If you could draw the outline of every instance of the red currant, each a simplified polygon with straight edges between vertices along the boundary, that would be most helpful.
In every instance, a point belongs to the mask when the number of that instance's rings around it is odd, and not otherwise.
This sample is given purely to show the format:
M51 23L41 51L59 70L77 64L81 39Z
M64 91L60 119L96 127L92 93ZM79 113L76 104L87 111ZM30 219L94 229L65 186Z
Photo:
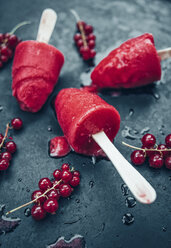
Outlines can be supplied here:
M61 174L61 179L64 180L62 181L66 183L69 182L72 178L72 173L71 172L67 170L63 170Z
M90 54L90 50L88 46L83 46L80 48L80 52L82 55L87 54L89 55Z
M4 55L0 55L2 56L0 57L2 62L4 63L8 61L8 56Z
M137 150L133 151L131 155L131 159L132 163L136 165L140 165L144 163L145 161L145 155L143 151L141 150Z
M168 148L171 148L171 134L168 134L165 139L165 142Z
M70 170L70 167L68 163L64 163L63 165L62 163L61 169L64 170Z
M93 27L90 25L85 25L84 29L86 34L89 34L93 32Z
M90 33L87 38L89 42L91 40L96 40L96 36L92 33Z
M162 144L158 145L157 149L159 150L163 150L167 149L167 146L165 144ZM167 157L169 155L169 151L162 151L158 153L161 153L163 157Z
M80 33L76 33L74 36L74 38L75 42L76 42L82 38Z
M171 170L171 156L168 156L165 160L165 164L166 168Z
M43 206L44 210L49 213L53 213L56 212L59 206L57 200L55 199L48 199L44 202Z
M40 189L40 190L44 191L47 190L47 189L52 187L52 183L49 178L43 178L41 179L40 180L38 184Z
M156 139L154 135L148 133L144 135L141 140L143 145L148 148L153 147L154 147L155 143L156 143Z
M1 133L0 133L0 145L2 141L4 137Z
M8 56L9 55L8 52L8 48L5 44L3 47L2 45L1 51L0 51L2 55Z
M78 40L76 44L77 44L78 48L79 47L83 46L83 40L81 39L79 40Z
M9 166L9 161L8 161L5 159L0 159L0 171L6 170Z
M146 150L145 153L149 158L152 154L154 154L158 152L156 151L150 151ZM143 149L154 149L154 147L152 147L148 148L143 145L142 146L141 148Z
M53 175L56 180L60 180L61 178L61 170L60 169L56 169L53 173Z
M51 198L52 200L52 198L57 200L61 197L60 196L59 190L52 189L51 191L50 191L46 194L48 198Z
M6 159L5 160L9 161L13 158L12 157L11 153L7 152L2 152L0 155L1 160L2 159Z
M39 190L37 190L33 192L31 198L33 200L37 199L36 203L41 204L46 200L46 197L44 196L40 197L43 193L43 191ZM39 197L41 198L38 198Z
M73 171L73 176L81 177L80 176L80 172L78 170L74 170L76 171Z
M88 43L89 48L91 49L95 47L95 41L94 40L90 40Z
M45 218L46 214L46 212L40 204L40 206L36 205L35 204L32 208L31 213L32 217L36 220L40 220Z
M2 43L4 38L4 34L0 33L0 43Z
M10 141L6 142L5 146L7 151L11 153L15 153L15 152L17 148L17 147L14 141Z
M3 66L3 64L1 60L0 62L0 68L4 67Z
M12 34L8 39L8 45L13 48L15 48L18 43L18 39L16 35Z
M60 191L60 195L63 197L69 197L71 195L72 191L72 189L70 185L66 184L61 184L59 189Z
M161 155L159 154L154 154L152 155L151 155L149 159L149 163L150 167L157 168L161 168L163 165L164 161Z
M78 186L80 182L80 178L77 176L73 176L69 183L70 183L70 185L74 187Z
M80 29L80 25L79 27L80 23L83 27L84 28L86 24L84 21L80 21L78 22L77 23L77 27L79 31Z
M58 180L54 180L56 181L53 181L53 185L55 189L58 189L60 186L60 184Z
M11 120L11 124L14 129L17 130L21 129L23 125L23 123L21 119L19 118L15 118Z
M96 51L93 49L91 49L90 52L90 57L93 58L96 56Z

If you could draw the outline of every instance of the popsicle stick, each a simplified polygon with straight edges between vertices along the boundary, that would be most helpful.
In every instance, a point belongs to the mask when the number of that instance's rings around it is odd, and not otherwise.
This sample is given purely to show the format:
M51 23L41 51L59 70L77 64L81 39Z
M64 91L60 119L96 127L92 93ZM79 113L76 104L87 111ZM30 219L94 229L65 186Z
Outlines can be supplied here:
M144 204L150 204L155 201L156 197L156 193L154 189L149 183L123 156L116 148L103 131L96 134L92 135L93 138L96 142L103 150L111 161L124 181L127 185L132 193L138 201Z
M57 20L57 16L56 12L52 9L48 9L50 8L46 9L45 9L42 14L38 30L37 38L36 40L40 42L48 43L50 39L51 35L53 31Z
M171 47L168 48L160 50L157 51L158 55L160 56L161 60L163 60L167 59L171 57Z

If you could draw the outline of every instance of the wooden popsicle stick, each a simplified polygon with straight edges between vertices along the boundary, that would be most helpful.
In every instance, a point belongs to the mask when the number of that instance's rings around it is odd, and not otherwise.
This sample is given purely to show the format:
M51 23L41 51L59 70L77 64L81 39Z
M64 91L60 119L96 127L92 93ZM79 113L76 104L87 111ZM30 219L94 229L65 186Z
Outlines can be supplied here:
M167 59L171 57L171 47L164 49L162 49L157 51L158 54L161 59L162 60L163 60Z
M92 135L93 138L96 142L103 150L111 161L124 181L127 185L132 193L138 201L144 204L150 204L155 201L156 197L156 193L154 189L149 183L123 156L116 148L103 131L96 134Z
M40 42L48 43L49 41L55 26L57 20L57 16L56 12L52 9L46 8L42 13L38 30L38 32L36 40Z

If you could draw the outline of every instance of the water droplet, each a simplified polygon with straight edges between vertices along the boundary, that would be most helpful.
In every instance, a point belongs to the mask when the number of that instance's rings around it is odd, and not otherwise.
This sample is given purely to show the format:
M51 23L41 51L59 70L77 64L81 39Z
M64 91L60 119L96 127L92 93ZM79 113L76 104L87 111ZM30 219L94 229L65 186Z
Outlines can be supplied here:
M30 190L27 186L26 191L29 192L30 192Z
M165 190L166 190L166 186L162 186L162 189Z
M136 201L134 197L129 196L129 197L126 198L125 203L127 207L131 208L135 206L136 205Z
M84 167L87 165L84 163L81 165Z
M127 120L134 115L134 111L135 110L131 109L130 108L128 116L126 118Z
M121 135L122 133L122 137L133 140L138 138L140 137L134 134L137 134L137 130L133 130L133 129L127 126L124 126L126 127L122 130Z
M165 232L167 231L167 228L166 227L162 227L162 231Z
M129 194L129 190L127 185L126 184L122 184L121 186L122 194L125 196Z
M157 93L152 93L153 97L157 100L161 99L160 98L160 95Z
M140 133L142 135L143 135L150 131L150 128L148 127L146 127L142 129Z
M19 177L18 182L21 182L22 180L22 178L20 178Z
M0 107L0 113L3 109L3 106L1 104Z
M90 188L92 188L94 185L94 181L91 180L89 183Z
M76 199L76 201L75 199L76 203L80 203L80 199Z
M24 215L27 217L29 217L31 214L31 209L30 208L26 208L24 211Z
M122 217L122 220L123 224L129 225L133 223L134 221L134 216L132 214L128 213L126 214Z
M50 132L52 131L52 127L50 126L48 126L48 130L47 128L48 132Z
M92 156L92 162L94 166L96 163L96 156Z

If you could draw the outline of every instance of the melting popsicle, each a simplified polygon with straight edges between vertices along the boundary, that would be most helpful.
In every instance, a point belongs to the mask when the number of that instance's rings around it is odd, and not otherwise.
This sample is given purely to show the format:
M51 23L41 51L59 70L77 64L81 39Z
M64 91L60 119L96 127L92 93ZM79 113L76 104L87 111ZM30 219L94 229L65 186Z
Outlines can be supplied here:
M13 94L16 98L20 105L21 109L25 111L36 112L40 110L53 90L54 87L58 79L60 71L64 62L64 57L62 53L52 45L47 44L53 31L56 22L57 16L55 12L51 9L47 9L43 11L40 23L37 37L37 41L31 40L22 42L17 46L14 58L13 66L12 71L12 76L13 80L12 85Z
M167 58L171 56L171 48L166 49L157 51L155 47L154 40L152 34L146 33L142 35L128 40L121 45L115 49L96 66L91 74L92 85L96 85L99 89L104 88L132 88L147 85L155 81L160 80L161 76L161 68L160 61Z
M121 154L115 147L112 142L118 131L120 126L120 116L117 110L112 106L108 104L97 95L80 89L69 88L61 90L57 96L55 102L55 109L59 123L68 142L75 152L86 155L92 155L99 156L104 152L111 161L117 170L136 198L138 200L142 203L148 204L153 202L156 198L156 192L148 182L135 169Z

